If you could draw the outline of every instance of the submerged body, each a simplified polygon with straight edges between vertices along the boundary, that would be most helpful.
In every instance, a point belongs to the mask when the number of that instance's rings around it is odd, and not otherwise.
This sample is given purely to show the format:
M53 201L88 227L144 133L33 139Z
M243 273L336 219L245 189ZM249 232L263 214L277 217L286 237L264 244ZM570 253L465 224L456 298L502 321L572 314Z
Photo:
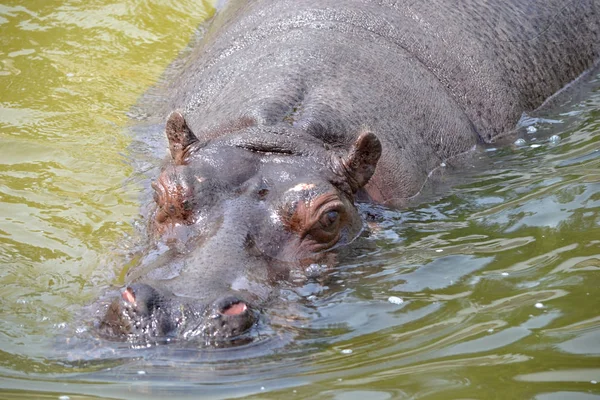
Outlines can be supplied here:
M106 336L144 340L163 337L235 338L252 327L260 308L275 296L272 289L282 282L314 270L313 265L334 265L337 251L354 240L363 228L355 203L358 198L398 207L420 191L433 171L441 165L449 165L479 142L490 142L514 126L522 112L534 109L592 65L600 53L600 0L567 3L542 1L489 3L437 1L430 2L261 0L252 2L234 1L213 21L211 28L174 83L166 103L172 111L165 126L171 155L154 185L157 205L148 228L162 254L150 265L141 265L132 270L120 297L109 304L99 327Z

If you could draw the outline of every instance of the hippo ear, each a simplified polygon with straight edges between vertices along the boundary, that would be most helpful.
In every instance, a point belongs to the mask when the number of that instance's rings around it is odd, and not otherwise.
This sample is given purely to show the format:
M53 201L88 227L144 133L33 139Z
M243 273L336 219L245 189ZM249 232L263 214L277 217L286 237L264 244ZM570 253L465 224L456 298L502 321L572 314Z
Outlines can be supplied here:
M345 169L352 189L356 191L364 186L375 172L376 166L382 152L382 146L376 135L371 132L367 131L361 133L351 147L347 155L342 160Z
M199 140L192 132L188 126L182 114L178 111L173 111L168 117L165 130L169 145L170 152L175 164L183 164L187 147Z

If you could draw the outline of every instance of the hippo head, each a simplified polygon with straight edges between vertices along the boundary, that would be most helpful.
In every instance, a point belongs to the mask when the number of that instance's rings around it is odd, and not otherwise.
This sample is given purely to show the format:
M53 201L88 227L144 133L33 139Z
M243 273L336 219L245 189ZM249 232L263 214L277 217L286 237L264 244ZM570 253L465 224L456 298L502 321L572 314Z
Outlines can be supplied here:
M167 121L166 132L172 157L163 168L153 186L156 204L148 228L155 244L152 257L147 257L127 275L130 282L109 305L98 327L105 336L142 340L162 338L196 338L215 340L235 338L253 326L260 309L269 298L276 283L299 276L312 265L328 266L335 261L336 249L353 241L362 230L362 220L354 204L354 197L372 176L381 153L380 141L371 132L362 132L345 147L330 145L288 125L274 126L251 126L201 142L192 132L181 114L174 111Z

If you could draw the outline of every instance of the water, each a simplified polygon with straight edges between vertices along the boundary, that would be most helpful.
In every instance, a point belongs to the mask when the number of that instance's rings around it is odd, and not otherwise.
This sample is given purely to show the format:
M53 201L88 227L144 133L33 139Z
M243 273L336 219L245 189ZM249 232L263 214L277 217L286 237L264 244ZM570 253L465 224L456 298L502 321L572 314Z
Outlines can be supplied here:
M399 212L363 205L363 212L371 216L372 235L361 239L353 257L331 273L330 280L283 290L284 301L268 313L269 323L257 328L259 340L233 348L211 350L190 348L181 343L141 349L95 340L77 322L84 307L108 288L119 285L137 247L135 224L139 224L140 197L158 161L155 155L140 157L140 143L132 143L131 133L144 124L128 117L142 118L131 109L194 35L194 28L212 12L211 7L192 1L100 1L89 3L58 1L24 5L9 1L0 6L0 288L0 398L219 398L223 397L357 399L427 398L530 399L600 399L600 220L600 83L597 79L545 115L522 118L520 145L481 149L457 186L443 195Z

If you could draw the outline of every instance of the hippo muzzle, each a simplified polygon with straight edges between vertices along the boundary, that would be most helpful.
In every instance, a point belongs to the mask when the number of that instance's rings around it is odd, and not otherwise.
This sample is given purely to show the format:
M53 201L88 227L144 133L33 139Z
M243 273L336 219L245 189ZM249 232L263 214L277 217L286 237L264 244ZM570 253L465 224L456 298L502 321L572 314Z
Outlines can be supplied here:
M132 339L137 342L144 341L168 341L172 339L190 339L199 338L206 343L217 343L239 337L248 331L257 320L256 311L249 303L234 295L226 295L205 306L200 305L193 301L185 301L170 294L166 294L146 284L137 284L129 285L121 291L121 296L111 302L104 317L98 326L103 337L113 338Z

